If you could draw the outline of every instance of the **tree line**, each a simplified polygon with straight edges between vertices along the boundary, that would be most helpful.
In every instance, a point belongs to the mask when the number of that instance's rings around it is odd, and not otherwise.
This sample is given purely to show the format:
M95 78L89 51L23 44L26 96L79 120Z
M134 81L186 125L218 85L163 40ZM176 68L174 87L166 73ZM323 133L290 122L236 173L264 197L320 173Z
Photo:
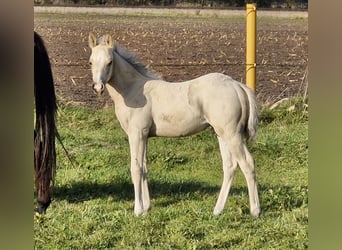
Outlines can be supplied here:
M308 6L308 0L34 0L34 5L67 5L90 6L94 5L97 6L155 6L178 7L222 7L220 8L229 7L244 7L248 3L256 3L258 7L265 8L293 8L291 9L299 8L306 9Z

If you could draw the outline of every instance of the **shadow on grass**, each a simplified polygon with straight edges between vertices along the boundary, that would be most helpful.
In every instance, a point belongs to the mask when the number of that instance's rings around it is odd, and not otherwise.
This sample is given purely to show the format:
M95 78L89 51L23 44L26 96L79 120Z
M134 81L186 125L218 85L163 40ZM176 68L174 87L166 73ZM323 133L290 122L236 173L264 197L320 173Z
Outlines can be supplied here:
M120 181L113 183L104 183L82 182L76 182L66 185L68 186L55 187L53 197L56 200L66 200L71 203L77 203L93 199L111 197L117 200L134 200L134 195L133 184L128 181ZM200 196L214 194L219 192L220 186L211 186L206 183L196 182L186 182L178 183L158 182L151 180L149 183L149 189L151 198L170 197L176 197L175 201L190 197L195 199L199 194Z
M54 200L66 200L71 203L79 203L85 201L94 199L112 197L116 200L134 201L133 184L129 181L121 181L113 183L75 182L66 186L56 187L53 196ZM161 182L150 180L149 187L151 198L159 198L163 201L158 202L158 206L165 207L179 202L183 200L203 200L203 197L210 195L218 195L221 186L210 185L202 182L187 182L177 183ZM290 210L304 206L308 203L307 186L267 186L259 185L259 191L260 201L263 212L278 211L279 209ZM247 186L236 187L232 186L230 192L230 196L248 196Z

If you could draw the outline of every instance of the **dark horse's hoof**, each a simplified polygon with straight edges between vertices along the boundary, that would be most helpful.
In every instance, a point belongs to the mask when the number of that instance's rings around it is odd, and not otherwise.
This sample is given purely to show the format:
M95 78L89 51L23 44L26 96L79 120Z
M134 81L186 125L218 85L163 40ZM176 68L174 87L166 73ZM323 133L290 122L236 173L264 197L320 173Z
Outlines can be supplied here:
M44 214L49 206L51 202L51 199L50 199L46 202L38 202L38 204L36 208L35 207L35 212L38 212L40 214Z

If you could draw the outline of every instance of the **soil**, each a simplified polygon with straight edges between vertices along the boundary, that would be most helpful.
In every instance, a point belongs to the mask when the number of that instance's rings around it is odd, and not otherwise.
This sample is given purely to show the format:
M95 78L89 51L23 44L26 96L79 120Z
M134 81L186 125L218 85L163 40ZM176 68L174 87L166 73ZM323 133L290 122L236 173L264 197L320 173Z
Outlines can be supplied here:
M219 72L224 73L240 81L245 83L245 20L244 16L224 17L212 17L197 15L157 15L139 14L131 15L110 13L100 14L90 12L86 14L74 13L39 13L35 12L34 30L41 35L48 50L54 76L57 97L64 102L77 104L89 107L98 108L113 104L107 93L100 97L94 94L91 88L92 83L90 67L88 63L90 52L88 45L88 35L90 31L98 36L109 33L121 45L136 55L142 63L149 65L152 70L162 75L163 79L176 82L188 80L212 72ZM260 103L271 104L286 97L292 97L303 94L307 85L308 41L308 26L306 17L279 18L273 17L258 17L257 34L257 84L256 88L257 98Z

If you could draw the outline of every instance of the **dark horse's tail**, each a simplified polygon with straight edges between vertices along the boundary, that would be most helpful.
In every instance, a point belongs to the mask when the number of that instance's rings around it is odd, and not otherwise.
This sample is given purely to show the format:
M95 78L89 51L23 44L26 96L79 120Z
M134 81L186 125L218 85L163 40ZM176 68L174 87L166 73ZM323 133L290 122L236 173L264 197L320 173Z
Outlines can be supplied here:
M34 34L34 84L35 106L36 117L35 118L34 141L34 159L35 181L38 205L36 211L40 213L45 212L51 201L50 195L53 184L56 171L56 161L55 140L57 133L55 122L55 117L57 109L56 98L54 89L54 85L51 67L48 55L42 39L35 31Z

